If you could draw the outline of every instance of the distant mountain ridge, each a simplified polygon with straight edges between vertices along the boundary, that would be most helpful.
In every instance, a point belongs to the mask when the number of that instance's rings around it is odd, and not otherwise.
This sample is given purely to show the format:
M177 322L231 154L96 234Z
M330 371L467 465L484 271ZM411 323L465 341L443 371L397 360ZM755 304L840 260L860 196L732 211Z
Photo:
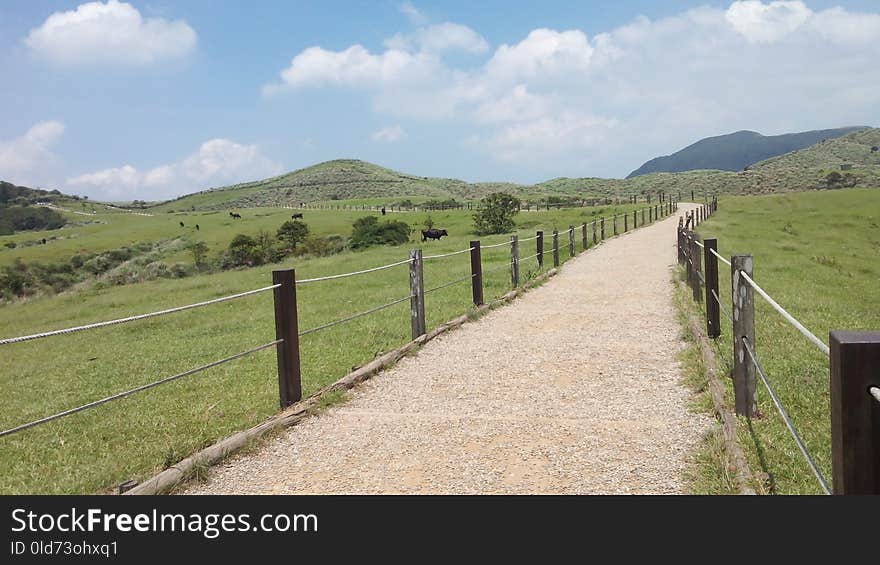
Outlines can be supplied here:
M744 130L725 135L705 138L670 155L655 158L648 161L628 175L627 179L647 174L659 172L680 172L696 170L712 170L741 171L748 166L767 159L811 146L826 140L835 139L854 132L867 129L867 125L832 129L818 130L770 136L765 136L757 132Z

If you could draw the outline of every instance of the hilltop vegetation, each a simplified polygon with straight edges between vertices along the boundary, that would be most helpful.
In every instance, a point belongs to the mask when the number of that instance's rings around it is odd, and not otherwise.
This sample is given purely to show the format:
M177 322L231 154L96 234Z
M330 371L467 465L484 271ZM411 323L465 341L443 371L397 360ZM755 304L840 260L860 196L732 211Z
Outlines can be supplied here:
M46 208L39 208L31 205L37 202L48 202L53 196L62 196L57 190L52 192L19 186L0 180L0 235L9 235L19 231L47 229L52 230L59 228L65 224L66 220L61 214Z
M851 133L866 128L862 126L820 130L771 136L767 136L751 131L740 131L730 134L705 138L673 154L652 159L648 161L626 177L631 178L654 172L679 172L697 170L710 170L741 171L746 167L761 161Z

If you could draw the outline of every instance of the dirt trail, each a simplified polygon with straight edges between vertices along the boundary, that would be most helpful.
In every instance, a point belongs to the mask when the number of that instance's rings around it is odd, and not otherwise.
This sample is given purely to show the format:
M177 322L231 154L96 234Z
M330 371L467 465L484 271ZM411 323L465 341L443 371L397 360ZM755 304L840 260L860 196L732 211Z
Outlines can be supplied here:
M282 433L253 454L232 459L216 468L206 483L188 485L185 494L242 493L508 493L683 493L682 473L688 455L710 424L709 417L688 412L691 393L679 383L681 377L676 356L682 345L672 299L671 271L675 262L675 217L615 238L565 264L559 275L509 305L432 341L418 353L352 391L351 399Z

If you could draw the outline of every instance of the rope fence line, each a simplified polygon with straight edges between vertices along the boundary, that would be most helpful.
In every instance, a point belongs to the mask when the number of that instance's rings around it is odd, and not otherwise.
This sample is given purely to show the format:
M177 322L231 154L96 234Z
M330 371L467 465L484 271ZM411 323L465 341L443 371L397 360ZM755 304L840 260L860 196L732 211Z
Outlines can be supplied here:
M413 298L413 294L393 301L388 303L347 317L327 323L298 333L298 336L301 337L350 321L382 310Z
M481 244L480 248L483 249L498 248L496 247L506 246L510 245L510 241L506 241L498 244L488 245L483 245Z
M831 353L829 347L805 327L796 319L783 308L771 297L754 281L743 271L738 271L744 280L749 283L752 288L756 291L778 312L791 324L828 356Z
M70 415L90 409L115 400L121 399L134 394L208 369L234 360L273 346L284 341L279 339L271 342L202 366L131 389L75 408L70 409L0 432L0 437L2 437L26 430Z
M749 341L744 335L741 339L744 347L756 368L761 379L768 391L774 404L804 457L818 481L825 494L830 495L831 490L825 478L819 469L808 449L796 429L787 412L770 384L768 379L763 369L758 361Z
M0 345L23 342L53 336L73 333L86 330L121 324L154 317L193 309L240 298L278 288L280 284L270 286L193 304L118 319L51 331L0 340Z
M460 254L467 253L475 249L475 247L470 247L470 248L458 251L442 254L428 256L424 256L423 259L424 261L441 258L448 257Z
M504 269L510 269L512 264L512 260L508 262L503 264L497 267L490 269L483 269L482 272L484 275L490 273L496 272L501 270Z
M716 251L714 249L710 249L711 253L717 258L727 265L727 266L731 266L731 262L723 257Z
M302 279L295 282L298 284L303 284L349 277L369 273L391 268L401 265L411 263L413 259L409 259L381 266L358 271L334 275L330 275L326 276L308 279Z
M711 293L722 311L732 324L733 322L733 318L729 311L724 306L719 297L717 293L712 288Z
M426 290L423 292L426 294L443 289L456 284L473 279L475 275L471 273L471 275L454 280Z

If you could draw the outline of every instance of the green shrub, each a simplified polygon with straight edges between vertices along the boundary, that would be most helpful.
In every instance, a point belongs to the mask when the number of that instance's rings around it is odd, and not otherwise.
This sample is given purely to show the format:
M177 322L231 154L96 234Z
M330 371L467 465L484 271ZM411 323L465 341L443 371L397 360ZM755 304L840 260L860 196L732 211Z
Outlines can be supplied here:
M264 255L256 240L249 236L242 234L238 234L233 239L228 247L226 260L224 266L226 268L233 266L250 266L261 265L264 261Z
M296 255L308 255L321 257L336 254L342 252L345 248L346 244L346 240L343 236L337 235L332 235L324 237L308 237L297 250Z
M481 200L477 211L474 215L474 226L478 235L500 234L512 231L515 225L513 218L519 211L520 201L510 194L499 192L490 194Z
M287 221L277 230L277 238L286 243L290 250L294 250L297 244L305 240L309 232L307 224L299 220Z
M399 245L408 242L412 228L404 222L395 221L379 222L375 216L366 216L354 221L350 245L354 249L364 248L375 245Z

